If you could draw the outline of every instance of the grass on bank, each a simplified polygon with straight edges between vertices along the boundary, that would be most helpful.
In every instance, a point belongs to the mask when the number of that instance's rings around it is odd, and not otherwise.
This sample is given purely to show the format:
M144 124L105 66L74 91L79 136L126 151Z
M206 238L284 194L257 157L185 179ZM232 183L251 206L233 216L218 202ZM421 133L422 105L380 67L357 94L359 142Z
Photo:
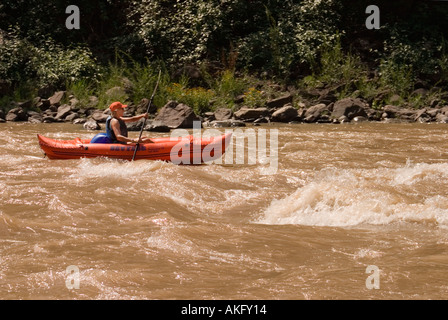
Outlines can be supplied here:
M214 75L207 73L204 68L200 68L205 83L204 87L200 86L194 87L190 85L191 79L184 75L179 78L173 78L170 72L161 61L153 63L149 61L142 63L134 61L130 58L117 55L115 61L104 67L98 82L82 80L67 83L66 88L69 94L73 94L83 105L88 104L90 97L94 96L98 97L98 108L106 108L112 101L119 101L137 104L144 98L150 98L156 84L159 70L161 70L161 79L154 98L154 104L159 107L163 106L167 101L172 100L189 105L198 114L213 110L219 107L233 108L235 99L238 95L243 94L250 84L250 80L245 77L238 78L232 70L226 70Z
M88 106L92 96L98 97L97 108L106 108L113 101L138 104L141 99L150 97L157 81L158 71L162 71L161 80L153 103L160 108L170 99L189 105L198 115L222 107L234 109L238 107L236 100L249 107L262 107L269 98L275 97L285 83L275 84L267 80L261 81L258 77L247 74L238 74L232 70L226 70L213 74L208 73L205 67L200 68L203 79L202 86L192 86L192 81L186 76L174 79L170 70L160 61L137 62L128 56L117 54L115 60L104 66L99 68L100 72L95 78L84 78L65 82L68 95L72 95L78 99L81 106ZM339 42L323 50L318 60L310 61L312 73L294 84L298 91L316 88L320 89L329 88L338 100L347 97L358 97L367 100L373 108L380 109L387 104L406 105L417 109L433 105L435 100L444 103L443 99L448 80L448 55L444 54L440 59L441 85L424 93L415 91L416 76L411 66L398 64L395 60L380 60L379 68L374 74L361 60L359 56L350 52L344 52ZM37 86L28 81L18 86L10 96L0 97L0 107L6 110L10 109L13 101L21 101L30 100L37 96ZM297 96L295 101L300 102L301 97Z
M431 106L436 100L441 104L448 103L445 98L443 86L448 89L448 54L443 54L439 61L440 78L434 87L427 90L419 91L415 87L418 80L412 65L400 64L393 60L380 59L378 70L373 72L361 61L360 57L350 52L344 52L338 40L335 45L326 47L323 51L319 60L311 60L312 74L303 78L298 84L299 88L309 89L318 88L326 88L333 91L337 99L342 99L347 97L362 98L369 102L374 109L379 109L388 104L418 109Z

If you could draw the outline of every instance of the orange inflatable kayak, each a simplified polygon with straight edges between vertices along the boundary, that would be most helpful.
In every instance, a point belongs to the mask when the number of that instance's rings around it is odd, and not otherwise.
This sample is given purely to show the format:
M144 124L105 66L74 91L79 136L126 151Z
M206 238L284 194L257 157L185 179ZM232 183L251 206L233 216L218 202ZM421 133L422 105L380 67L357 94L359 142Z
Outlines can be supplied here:
M152 138L153 143L138 144L135 160L147 159L150 160L159 160L171 162L178 164L198 164L218 159L223 155L231 140L231 132L217 137L204 137L198 138L193 135L181 137ZM90 143L92 139L56 140L37 134L40 146L49 159L71 159L103 157L128 160L132 160L136 144Z

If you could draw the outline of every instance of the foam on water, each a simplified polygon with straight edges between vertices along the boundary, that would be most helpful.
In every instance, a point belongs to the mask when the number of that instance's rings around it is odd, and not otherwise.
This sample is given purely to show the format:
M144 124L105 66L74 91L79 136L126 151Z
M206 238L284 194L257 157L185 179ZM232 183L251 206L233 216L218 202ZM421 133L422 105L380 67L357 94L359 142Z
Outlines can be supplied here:
M171 164L160 161L134 161L136 162L114 160L105 158L93 159L82 158L71 177L74 178L86 179L93 178L117 178L122 179L137 178L146 173L155 171Z
M363 225L385 225L396 222L415 222L436 224L444 228L448 227L448 197L444 194L437 194L441 184L447 184L448 172L448 164L444 163L429 164L421 163L413 165L409 163L405 166L395 169L386 168L366 169L325 169L318 173L313 179L297 189L294 193L282 199L272 201L268 208L264 210L256 222L263 224L295 224L313 226L332 226L347 227Z

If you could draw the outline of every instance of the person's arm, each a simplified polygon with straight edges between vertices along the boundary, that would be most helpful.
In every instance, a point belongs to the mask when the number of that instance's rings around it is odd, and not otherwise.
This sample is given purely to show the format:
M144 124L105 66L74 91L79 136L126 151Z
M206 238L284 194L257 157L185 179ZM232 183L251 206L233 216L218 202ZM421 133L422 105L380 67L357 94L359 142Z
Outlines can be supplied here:
M134 139L121 135L120 127L119 123L116 119L112 119L111 123L110 124L118 141L128 143L137 143L139 142L138 139Z
M131 117L121 117L122 120L126 122L135 122L145 117L148 118L148 114L146 113L144 114L143 114Z

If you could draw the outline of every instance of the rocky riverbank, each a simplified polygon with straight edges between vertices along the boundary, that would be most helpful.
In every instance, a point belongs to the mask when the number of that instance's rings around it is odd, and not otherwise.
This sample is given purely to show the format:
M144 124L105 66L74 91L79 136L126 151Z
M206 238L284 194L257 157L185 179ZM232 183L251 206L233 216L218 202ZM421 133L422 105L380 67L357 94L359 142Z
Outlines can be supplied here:
M267 101L263 107L250 108L241 103L234 111L228 108L218 108L213 112L206 112L200 115L195 114L192 108L185 104L169 101L160 109L153 105L149 109L151 115L144 130L148 131L165 132L178 128L192 128L194 121L201 121L203 127L241 127L273 122L298 124L303 123L340 123L369 121L396 122L448 123L448 106L436 102L427 108L417 109L387 105L380 108L375 108L364 99L356 98L347 98L338 100L324 96L314 100L295 101L294 94L285 92L278 97ZM59 91L47 98L36 97L35 99L15 104L13 108L6 113L0 110L0 122L12 122L47 123L68 122L81 125L88 130L102 130L101 124L105 122L110 113L109 109L99 108L98 103L98 98L91 96L87 105L81 105L75 96L67 96L66 91ZM130 104L126 111L124 116L131 116L146 112L149 103L149 99L143 99L137 104ZM142 122L128 124L129 131L140 131Z

